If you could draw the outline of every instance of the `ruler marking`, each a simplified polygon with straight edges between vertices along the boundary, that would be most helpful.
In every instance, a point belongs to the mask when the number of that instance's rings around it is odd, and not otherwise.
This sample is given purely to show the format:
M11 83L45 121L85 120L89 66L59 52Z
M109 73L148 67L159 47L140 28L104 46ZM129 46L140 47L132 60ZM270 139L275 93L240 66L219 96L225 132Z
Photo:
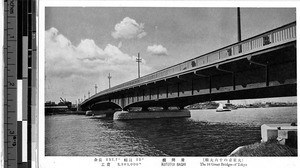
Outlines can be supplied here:
M5 58L4 60L7 67L6 69L5 82L6 83L5 87L6 93L5 97L7 100L7 104L5 110L7 111L4 113L6 120L5 125L5 134L6 138L5 139L6 141L4 149L5 153L7 153L4 160L8 163L4 166L11 167L15 167L17 166L16 162L13 162L13 164L8 164L9 161L15 161L17 151L16 140L17 135L13 134L15 133L14 128L15 124L14 123L14 115L9 115L9 112L13 110L10 110L15 108L15 107L13 98L8 98L11 94L9 86L11 86L15 83L15 79L14 75L7 75L12 72L13 73L15 68L15 64L8 61L10 60L15 61L12 58L16 56L13 51L16 49L11 46L15 46L16 42L17 42L11 34L16 32L15 31L16 26L14 20L16 20L16 16L14 16L15 12L15 3L17 3L17 1L13 0L9 1L5 1L6 5L5 4L6 9L10 9L4 13L6 22L4 22L5 26L5 30L6 38L4 43L6 47ZM13 141L9 141L11 136ZM13 144L8 144L8 143L12 143ZM12 95L14 92L13 90ZM8 79L11 78L13 79ZM11 145L13 146L8 146Z
M23 17L24 17L22 9L23 9L23 5L24 1L19 1L18 4L17 13L18 17L17 22L17 26L19 29L17 31L17 35L18 39L17 44L17 79L22 79L22 72L23 66L22 68L23 62L22 64L23 52L23 43L22 39L23 33Z
M5 166L14 167L23 167L30 168L32 163L31 164L31 134L32 96L33 91L31 84L32 83L36 85L31 76L36 72L36 46L35 23L36 19L35 17L36 11L35 0L18 1L16 0L4 0L5 5L4 6L5 9L4 18L6 22L4 22L5 38L4 56L6 72L5 77L5 107L5 137L6 135L4 152L9 155L5 155ZM17 131L17 121L18 117L23 119L20 121L22 124L21 130ZM18 83L20 79L23 87L13 87L13 85ZM21 158L21 162L12 162L8 163L8 161L20 160L17 158ZM16 157L18 153L21 153L21 157ZM18 97L21 97L22 101L18 101ZM19 151L20 147L24 149ZM20 112L23 114L20 117ZM12 120L16 118L16 121ZM21 111L17 108L22 109ZM21 94L21 96L17 96Z
M13 125L13 123L5 123L3 124L9 125Z

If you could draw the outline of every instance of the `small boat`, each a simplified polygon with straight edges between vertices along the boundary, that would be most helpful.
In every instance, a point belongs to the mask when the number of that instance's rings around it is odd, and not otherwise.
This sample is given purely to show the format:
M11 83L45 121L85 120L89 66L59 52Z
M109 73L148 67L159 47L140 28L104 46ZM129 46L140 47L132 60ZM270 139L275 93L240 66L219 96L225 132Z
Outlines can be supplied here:
M237 110L238 109L237 106L234 105L230 103L226 103L225 105L227 109L233 110Z
M94 112L90 110L89 110L87 111L86 112L86 116L93 116L94 114Z
M220 103L218 109L217 107L216 112L222 112L231 111L231 109L230 109L225 106L222 106L224 105Z
M94 114L90 117L93 119L101 119L106 118L106 114L104 114L94 115Z

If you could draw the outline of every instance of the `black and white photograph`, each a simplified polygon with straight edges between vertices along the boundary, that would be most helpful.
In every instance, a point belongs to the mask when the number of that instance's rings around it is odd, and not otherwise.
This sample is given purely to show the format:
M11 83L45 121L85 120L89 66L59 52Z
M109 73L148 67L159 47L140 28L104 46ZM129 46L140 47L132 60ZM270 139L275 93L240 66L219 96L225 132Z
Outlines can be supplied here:
M5 0L0 2L0 66L2 70L0 76L1 115L0 120L0 168L127 168L131 167L140 168L257 168L300 168L298 150L298 93L297 76L299 72L297 54L297 38L300 1L266 0L237 1L227 0L208 1L204 0Z
M44 25L40 25L41 42L45 47L39 52L44 54L43 80L44 88L43 109L44 127L43 148L45 157L53 157L85 156L92 157L92 162L97 162L99 167L142 167L141 162L149 157L158 159L158 166L209 167L213 166L222 167L248 167L245 158L283 157L292 159L298 157L297 122L297 80L296 7L269 6L260 7L258 2L251 6L200 6L178 5L171 6L161 5L157 2L146 6L124 5L86 6L83 1L82 6L66 5L52 5L43 7ZM196 165L188 164L191 157Z

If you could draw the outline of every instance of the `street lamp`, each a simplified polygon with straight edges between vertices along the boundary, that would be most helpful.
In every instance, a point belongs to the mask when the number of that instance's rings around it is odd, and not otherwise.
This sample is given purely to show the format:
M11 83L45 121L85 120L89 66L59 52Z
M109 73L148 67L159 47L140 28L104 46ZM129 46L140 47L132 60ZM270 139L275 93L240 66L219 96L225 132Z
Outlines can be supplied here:
M140 57L140 53L138 53L138 58L136 58L136 62L138 63L138 78L140 78L140 64L142 61L142 59Z
M95 86L95 94L97 94L97 88L98 88L96 83Z
M108 77L109 81L109 88L111 88L111 84L110 81L112 77L110 74L110 72Z

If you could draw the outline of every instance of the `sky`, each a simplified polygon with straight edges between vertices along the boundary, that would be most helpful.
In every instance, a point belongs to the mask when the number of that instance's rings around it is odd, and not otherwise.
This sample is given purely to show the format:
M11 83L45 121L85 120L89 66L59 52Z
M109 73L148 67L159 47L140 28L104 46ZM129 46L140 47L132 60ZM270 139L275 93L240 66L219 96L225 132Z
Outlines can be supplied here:
M88 91L91 95L95 94L95 84L98 92L108 88L108 73L112 76L110 85L114 86L128 81L137 78L137 66L136 59L139 52L142 59L141 68L141 76L145 75L206 53L231 44L237 42L237 8L198 8L133 7L46 7L45 14L45 100L59 102L60 97L73 102L88 96ZM296 20L296 8L241 8L241 24L242 40L289 23Z

